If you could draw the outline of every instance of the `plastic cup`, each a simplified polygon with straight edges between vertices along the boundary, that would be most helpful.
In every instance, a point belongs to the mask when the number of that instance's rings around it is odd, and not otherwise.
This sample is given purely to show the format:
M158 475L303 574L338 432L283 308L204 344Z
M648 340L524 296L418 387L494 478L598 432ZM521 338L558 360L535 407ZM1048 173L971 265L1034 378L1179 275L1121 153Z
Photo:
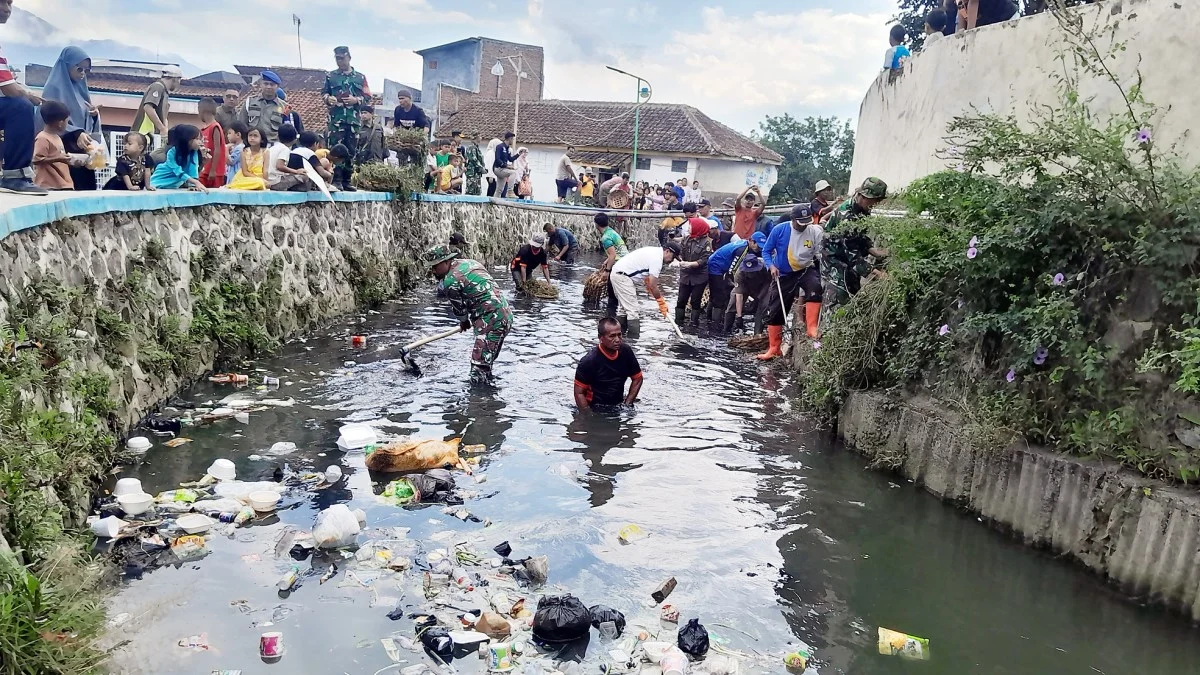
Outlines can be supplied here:
M260 656L264 659L273 659L280 658L283 654L283 634L280 632L267 632L260 635Z

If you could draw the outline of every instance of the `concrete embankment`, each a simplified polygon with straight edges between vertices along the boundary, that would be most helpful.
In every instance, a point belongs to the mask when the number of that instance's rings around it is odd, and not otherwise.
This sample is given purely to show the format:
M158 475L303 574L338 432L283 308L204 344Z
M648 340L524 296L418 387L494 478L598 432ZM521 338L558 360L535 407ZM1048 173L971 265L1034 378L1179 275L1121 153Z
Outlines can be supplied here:
M838 430L846 445L868 458L890 466L940 498L976 514L1028 544L1071 559L1102 576L1125 593L1200 621L1200 496L1194 489L1174 487L1137 475L1112 463L1069 456L1046 449L1021 445L995 451L980 450L964 431L965 425L934 400L914 398L900 400L879 392L861 391L850 394L838 417Z

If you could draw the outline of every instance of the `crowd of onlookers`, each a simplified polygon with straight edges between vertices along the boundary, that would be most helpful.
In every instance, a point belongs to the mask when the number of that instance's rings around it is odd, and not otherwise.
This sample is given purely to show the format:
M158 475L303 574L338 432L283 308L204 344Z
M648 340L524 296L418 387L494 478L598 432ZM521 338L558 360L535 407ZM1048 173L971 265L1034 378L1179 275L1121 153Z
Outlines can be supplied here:
M930 11L925 17L923 41L924 49L945 37L958 32L1017 19L1022 15L1017 0L943 0L941 6ZM889 38L890 46L885 54L883 69L894 73L901 70L904 61L912 56L911 51L905 44L910 36L904 26L897 24L891 28Z

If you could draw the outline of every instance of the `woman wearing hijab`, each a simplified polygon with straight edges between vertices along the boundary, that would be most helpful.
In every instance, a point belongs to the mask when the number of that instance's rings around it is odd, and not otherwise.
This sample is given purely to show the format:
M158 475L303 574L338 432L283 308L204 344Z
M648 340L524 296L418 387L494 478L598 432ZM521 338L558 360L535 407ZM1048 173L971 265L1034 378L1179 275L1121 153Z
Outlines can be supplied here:
M484 155L484 164L487 170L484 176L487 182L486 196L491 197L495 196L497 185L497 178L494 172L494 164L496 148L504 142L497 138L493 138L487 145Z
M97 108L91 103L87 80L91 65L90 57L79 47L70 46L63 50L52 68L42 92L42 99L58 101L67 107L69 114L66 130L61 136L67 154L86 154L94 141L90 135L100 133L100 122ZM85 166L73 166L69 168L76 190L97 190L96 172ZM35 117L39 123L41 118Z

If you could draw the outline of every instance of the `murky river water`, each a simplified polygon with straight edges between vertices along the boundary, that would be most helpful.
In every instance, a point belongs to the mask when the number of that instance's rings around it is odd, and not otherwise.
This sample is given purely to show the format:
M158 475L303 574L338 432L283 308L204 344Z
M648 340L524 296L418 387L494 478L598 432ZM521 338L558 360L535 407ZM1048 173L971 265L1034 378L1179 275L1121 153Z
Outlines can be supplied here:
M449 530L480 538L480 551L509 539L517 556L547 554L553 582L571 590L588 604L606 603L631 615L644 611L648 593L668 575L680 582L670 601L738 650L780 654L799 638L815 648L820 673L1057 674L1196 673L1200 632L1179 619L1130 604L1078 569L1018 545L900 480L864 470L861 460L819 433L787 403L788 374L759 365L711 340L699 339L700 349L677 349L665 323L647 318L634 345L646 375L637 410L610 415L576 414L570 397L574 364L594 339L597 311L580 305L580 282L589 269L556 269L562 293L559 301L516 300L517 322L497 367L495 388L473 389L467 385L469 336L458 336L420 349L421 379L406 374L385 348L452 325L447 307L427 287L353 329L371 336L368 350L351 350L346 324L287 347L276 357L256 365L295 383L279 393L297 398L297 406L253 414L250 425L227 421L185 432L194 442L173 450L159 444L126 471L154 493L200 477L215 457L232 458L242 479L268 477L276 463L248 460L277 441L295 441L300 450L284 458L293 469L319 469L339 463L347 477L332 490L289 494L276 520L210 538L211 555L201 561L158 569L123 585L109 612L132 616L112 636L131 641L114 655L113 669L131 673L198 673L237 668L244 673L371 673L391 663L378 640L408 625L385 618L390 607L371 606L371 592L309 581L287 600L278 599L274 583L293 561L274 557L275 542L285 525L310 530L315 512L339 501L366 510L370 527L410 527L412 540ZM381 420L383 432L433 438L457 437L489 448L480 470L488 477L465 507L494 525L462 522L437 507L403 509L377 504L361 456L343 456L334 445L342 423ZM905 662L875 653L877 625L930 638L931 661ZM258 657L258 634L266 629L283 631L288 652L281 662L267 666ZM618 544L616 531L627 523L638 523L651 537L628 547ZM197 403L225 397L232 390L205 384L183 397ZM180 638L206 632L211 649L193 653L175 645ZM577 466L591 460L582 477L563 476L562 465ZM334 375L351 358L360 365Z

